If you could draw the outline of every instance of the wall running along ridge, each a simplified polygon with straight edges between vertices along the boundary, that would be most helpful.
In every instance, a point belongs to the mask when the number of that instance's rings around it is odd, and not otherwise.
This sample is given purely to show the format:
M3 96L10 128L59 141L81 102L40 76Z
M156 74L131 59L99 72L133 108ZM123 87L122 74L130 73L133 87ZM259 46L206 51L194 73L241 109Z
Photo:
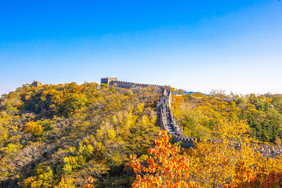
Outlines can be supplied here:
M171 110L171 92L169 88L169 87L150 84L143 84L130 82L118 81L110 81L109 86L119 87L128 89L132 88L143 87L141 88L150 87L157 88L161 89L162 93L162 95L158 101L157 104L157 112L160 119L160 126L162 130L166 130L172 137L175 143L176 142L182 142L185 147L187 148L194 147L194 143L197 142L201 142L201 138L194 138L183 135L183 131L181 127L178 123L173 114ZM276 155L280 155L282 150L281 147L276 147L259 144L260 148L255 149L263 154L266 157L275 157ZM236 149L240 149L240 143L238 142L233 142L232 144ZM216 143L214 142L219 142L220 144L220 140L207 139L206 141L209 142Z
M143 87L141 88L150 87L155 87L159 88L161 87L163 90L163 86L153 85L155 84L147 84L135 83L131 82L119 81L112 81L108 84L111 86L124 88L128 89L138 87Z

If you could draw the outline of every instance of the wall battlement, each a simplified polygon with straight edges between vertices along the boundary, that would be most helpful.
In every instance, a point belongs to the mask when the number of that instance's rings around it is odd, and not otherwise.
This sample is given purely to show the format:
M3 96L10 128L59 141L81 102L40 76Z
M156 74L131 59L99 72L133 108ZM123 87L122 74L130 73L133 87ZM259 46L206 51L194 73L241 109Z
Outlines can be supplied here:
M127 89L137 87L154 87L163 88L164 86L157 85L153 84L148 84L138 83L123 81L118 81L118 79L116 78L108 77L106 78L101 78L101 84L108 84L110 86L125 88Z
M120 81L111 81L109 84L110 86L119 87L125 88L130 89L128 88L143 87L157 87L159 88L164 86L161 86L153 84L148 84L136 83L132 82Z

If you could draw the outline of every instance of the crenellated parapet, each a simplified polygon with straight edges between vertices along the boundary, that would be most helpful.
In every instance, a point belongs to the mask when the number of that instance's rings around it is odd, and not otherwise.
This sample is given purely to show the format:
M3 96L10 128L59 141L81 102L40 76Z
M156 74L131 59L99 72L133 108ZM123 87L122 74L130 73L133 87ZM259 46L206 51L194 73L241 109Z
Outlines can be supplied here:
M163 86L161 86L153 84L148 84L136 83L132 82L120 81L112 81L108 84L111 86L125 88L127 89L139 87L145 88L146 87L150 87L163 88Z
M118 87L128 89L141 87L142 88L151 87L149 88L161 89L162 93L165 87L163 86L158 85L154 84L148 84L138 83L123 81L118 81L118 79L116 78L106 77L108 78L102 78L101 80L101 84L107 84L111 87Z

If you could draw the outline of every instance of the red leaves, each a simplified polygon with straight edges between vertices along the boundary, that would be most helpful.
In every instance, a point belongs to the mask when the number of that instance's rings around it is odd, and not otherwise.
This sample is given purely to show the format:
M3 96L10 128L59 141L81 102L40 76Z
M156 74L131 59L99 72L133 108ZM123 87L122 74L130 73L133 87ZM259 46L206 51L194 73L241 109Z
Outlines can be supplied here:
M148 152L151 156L147 160L148 167L144 166L142 168L138 159L134 156L131 157L131 163L135 173L137 173L135 182L131 185L134 187L162 187L166 188L175 187L188 187L187 180L189 176L188 167L189 169L189 159L184 156L179 154L180 150L180 147L173 147L169 142L169 137L165 131L161 131L158 138L155 141L155 147L148 150Z
M137 173L141 171L141 165L139 161L140 160L138 160L136 155L132 156L131 157L131 164L133 168L135 173Z
M136 156L131 156L131 163L136 175L136 179L132 185L134 187L156 187L160 188L187 187L200 187L208 184L215 187L238 187L281 187L282 181L282 173L272 172L266 176L267 172L262 162L260 155L255 155L252 149L245 146L239 151L235 150L231 147L229 142L225 142L220 145L217 143L199 143L196 149L190 150L189 159L187 153L181 154L180 151L180 147L172 146L169 142L169 138L166 132L162 131L159 136L155 141L155 147L148 150L149 156L142 164ZM269 160L269 167L276 169L281 169L279 161Z
M261 185L261 187L265 188L278 187L282 187L282 172L275 172L273 171L269 173L266 177L266 182Z
M83 188L94 188L93 181L94 183L94 179L90 176L86 181L86 184L81 187Z

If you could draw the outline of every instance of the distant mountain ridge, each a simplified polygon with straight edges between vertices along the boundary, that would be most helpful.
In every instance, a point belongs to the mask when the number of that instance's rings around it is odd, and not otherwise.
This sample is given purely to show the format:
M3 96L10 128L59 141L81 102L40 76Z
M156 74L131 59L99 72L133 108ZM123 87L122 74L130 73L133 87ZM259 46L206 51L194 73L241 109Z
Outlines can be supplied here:
M181 91L182 90L184 94L191 94L198 93L202 94L206 96L207 94L201 92L187 91L182 89L178 89L177 92L174 92L172 93L175 94L179 91Z

